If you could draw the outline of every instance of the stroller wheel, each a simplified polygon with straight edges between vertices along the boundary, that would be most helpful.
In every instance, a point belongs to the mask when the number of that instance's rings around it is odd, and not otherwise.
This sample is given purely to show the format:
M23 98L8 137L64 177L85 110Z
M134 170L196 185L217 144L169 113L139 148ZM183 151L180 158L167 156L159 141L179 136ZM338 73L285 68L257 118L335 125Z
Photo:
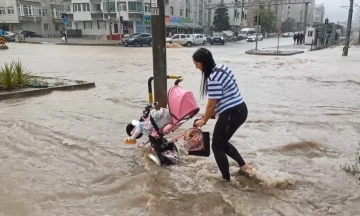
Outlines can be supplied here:
M128 135L128 136L132 136L132 132L135 127L134 125L130 124L129 123L126 127L126 131ZM143 135L141 132L136 138L137 139L141 138Z

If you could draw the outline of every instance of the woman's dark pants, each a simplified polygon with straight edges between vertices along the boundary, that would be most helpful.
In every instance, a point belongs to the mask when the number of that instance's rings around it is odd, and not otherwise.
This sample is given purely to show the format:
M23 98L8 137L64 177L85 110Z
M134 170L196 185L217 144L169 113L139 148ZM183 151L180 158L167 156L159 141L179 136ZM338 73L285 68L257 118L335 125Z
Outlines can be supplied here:
M248 113L247 107L244 101L243 103L234 107L230 108L226 110L220 114L215 126L213 135L212 144L212 148L215 158L215 159L224 179L230 180L229 163L226 154L238 163L240 167L244 166L246 164L241 156L237 150L229 141L233 135L242 124L246 121Z

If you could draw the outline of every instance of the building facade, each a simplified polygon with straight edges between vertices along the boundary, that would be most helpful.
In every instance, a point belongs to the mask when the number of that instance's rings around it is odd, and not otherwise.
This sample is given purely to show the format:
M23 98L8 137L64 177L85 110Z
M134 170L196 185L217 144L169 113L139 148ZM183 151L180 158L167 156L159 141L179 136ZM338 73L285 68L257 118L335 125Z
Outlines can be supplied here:
M324 23L325 19L325 9L324 4L320 4L322 5L315 5L314 12L314 18L313 23L315 24L319 24Z
M70 0L70 8L71 28L81 30L83 36L87 37L99 38L109 34L109 24L111 20L111 24L112 33L117 34L121 33L121 25L122 27L122 33L129 34L140 32L151 32L150 0L109 0L109 7L108 6L107 0ZM208 14L205 9L207 0L165 0L165 20L167 28L167 32L177 33L178 32L188 32L194 29L201 29L201 33L203 30L203 26L208 26L207 19ZM120 16L123 17L123 21L122 25L120 23ZM108 17L109 17L107 8L109 8L110 15L110 21Z
M123 24L123 34L131 34L137 32L137 30L142 32L146 31L143 22L144 15L149 14L150 8L150 0L144 0L140 1L134 0L110 0L108 6L107 0L71 0L70 8L71 18L71 28L81 30L83 36L100 37L109 34L109 24L111 20L112 33L116 34L120 33L120 16L122 16L124 21ZM110 14L110 20L108 13L108 7Z
M248 8L243 8L229 7L228 10L229 21L231 28L231 30L239 30L243 27L249 26L248 25L247 18ZM215 15L215 10L217 9L211 9L210 24L212 25L213 20ZM219 3L219 0L208 0L209 5L210 4L214 4ZM224 0L224 3L232 3L235 1L233 0ZM244 2L248 1L249 0L244 0ZM241 0L239 0L240 3Z
M303 0L292 0L292 2L300 4L287 4L290 0L260 0L260 8L262 9L269 10L273 11L276 15L276 20L275 24L276 28L282 27L280 25L288 19L288 18L292 18L296 21L298 29L302 31L305 18L305 5ZM313 17L315 5L315 0L308 0L312 2L308 4L307 25L310 26L313 22ZM256 12L256 8L248 8L246 14L248 27L253 27L253 20L254 12ZM256 0L245 0L248 2L259 2Z
M46 37L54 37L59 36L63 26L62 21L60 14L64 11L64 7L63 0L0 0L0 22L3 22L9 24L12 31L19 32L26 30L35 32Z

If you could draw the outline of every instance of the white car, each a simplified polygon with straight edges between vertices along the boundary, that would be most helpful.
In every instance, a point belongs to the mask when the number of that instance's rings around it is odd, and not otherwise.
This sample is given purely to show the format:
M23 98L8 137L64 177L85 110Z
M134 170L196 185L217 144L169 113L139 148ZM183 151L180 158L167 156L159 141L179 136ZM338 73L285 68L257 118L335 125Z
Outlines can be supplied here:
M199 44L206 45L207 41L207 39L204 35L200 34L192 34L192 35L194 38L194 44L197 45Z
M195 42L194 39L191 35L187 34L176 34L170 38L166 38L166 42L170 43L177 43L184 46L191 47L194 43Z
M256 33L250 36L248 36L247 41L248 42L255 42L256 40ZM258 33L258 41L262 41L264 39L262 34L260 33Z

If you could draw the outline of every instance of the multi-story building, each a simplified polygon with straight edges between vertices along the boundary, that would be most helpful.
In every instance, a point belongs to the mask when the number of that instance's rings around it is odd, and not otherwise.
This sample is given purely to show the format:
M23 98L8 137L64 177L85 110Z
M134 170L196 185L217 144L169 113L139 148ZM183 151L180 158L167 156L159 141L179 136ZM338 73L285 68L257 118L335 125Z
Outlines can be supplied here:
M23 30L27 30L35 32L44 36L50 37L59 36L63 25L60 15L64 9L63 0L0 0L0 22L9 23L12 31L20 32Z
M282 23L286 21L289 18L293 18L297 23L297 29L302 30L304 22L305 12L305 7L304 1L299 0L295 1L294 0L291 2L297 2L301 4L287 4L290 0L260 0L261 5L260 8L270 10L276 13L277 18L276 21L276 28L280 27ZM307 0L312 2L308 4L307 25L312 25L313 21L314 10L315 4L315 0ZM248 26L253 26L253 20L252 18L256 10L253 8L248 8L247 14L247 22ZM257 2L257 0L246 0L249 2Z
M247 26L247 16L248 8L243 8L229 7L228 10L229 22L232 30L240 30L241 27L243 27ZM210 23L212 24L215 14L216 9L211 9ZM209 4L215 4L220 2L217 0L208 0ZM233 0L224 0L224 3L232 3L235 1ZM241 0L239 0L240 3Z
M316 24L320 24L324 22L325 18L325 9L324 4L320 4L322 5L315 5L314 12L313 18L314 17L313 23Z
M109 24L111 20L111 28L113 34L119 34L121 30L120 27L120 16L123 16L123 34L129 34L137 32L147 32L151 30L145 21L146 15L150 15L150 0L110 0L108 5L108 0L71 0L70 8L71 28L81 30L83 36L97 37L101 37L109 34ZM110 18L108 13L108 12L110 13Z
M121 32L121 25L123 34L129 34L137 32L151 32L150 0L109 0L110 21L109 18L107 0L64 0L70 2L70 15L72 28L81 30L83 36L98 37L102 37L109 34L109 24L111 20L111 24L112 33L117 34ZM205 9L207 0L165 0L165 20L167 28L167 32L187 32L196 30L203 31L203 26L207 26L207 10ZM120 26L120 16L123 16L123 22Z

